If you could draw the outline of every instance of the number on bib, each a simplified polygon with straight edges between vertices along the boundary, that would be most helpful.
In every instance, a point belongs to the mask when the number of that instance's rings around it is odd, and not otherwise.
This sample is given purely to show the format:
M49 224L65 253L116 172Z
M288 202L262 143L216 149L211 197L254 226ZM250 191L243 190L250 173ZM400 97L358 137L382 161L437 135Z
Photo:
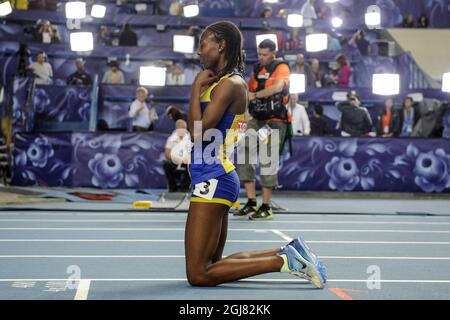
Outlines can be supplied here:
M193 195L209 200L212 200L215 193L217 187L218 181L217 179L211 179L207 181L206 181L196 184L193 193Z

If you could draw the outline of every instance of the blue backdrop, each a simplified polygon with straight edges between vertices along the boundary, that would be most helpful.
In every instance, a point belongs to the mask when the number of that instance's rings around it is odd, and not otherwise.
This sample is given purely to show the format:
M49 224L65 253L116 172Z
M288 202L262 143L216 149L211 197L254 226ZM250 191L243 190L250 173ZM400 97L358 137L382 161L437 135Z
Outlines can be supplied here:
M296 137L293 142L294 151L292 156L286 155L282 158L279 174L279 180L284 189L292 190L337 191L433 192L450 192L450 141L445 139L378 139ZM165 188L166 182L162 166L164 158L163 149L168 135L160 133L146 133L140 134L126 133L120 134L75 133L71 134L17 134L15 139L13 185L25 186L29 185L112 188Z

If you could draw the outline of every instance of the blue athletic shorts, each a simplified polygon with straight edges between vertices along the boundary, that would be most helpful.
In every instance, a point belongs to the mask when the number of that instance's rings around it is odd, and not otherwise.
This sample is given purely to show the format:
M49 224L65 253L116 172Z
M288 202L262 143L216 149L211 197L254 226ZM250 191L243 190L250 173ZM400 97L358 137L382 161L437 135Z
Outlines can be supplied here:
M227 174L199 183L193 186L193 190L191 200L191 202L212 203L224 204L230 207L238 200L239 193L240 187L240 183L239 178L235 170L233 170Z

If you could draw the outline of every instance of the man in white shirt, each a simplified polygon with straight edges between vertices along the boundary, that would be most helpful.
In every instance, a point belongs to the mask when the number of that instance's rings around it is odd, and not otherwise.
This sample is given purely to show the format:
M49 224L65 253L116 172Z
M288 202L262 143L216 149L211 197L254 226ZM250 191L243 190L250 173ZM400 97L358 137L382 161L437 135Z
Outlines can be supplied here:
M173 192L180 191L185 192L189 190L190 181L188 172L187 171L187 166L189 159L191 147L191 142L189 133L187 130L187 124L185 120L180 119L175 122L176 129L169 137L166 143L164 152L166 160L164 162L164 168L168 183L169 192ZM177 186L177 175L181 176L180 179L180 187Z
M46 56L45 52L42 51L37 54L37 62L32 63L26 68L31 69L35 76L36 76L35 81L36 84L51 84L52 82L53 73L51 65L49 63L45 62Z
M147 131L153 129L153 124L158 118L157 114L154 108L150 108L146 105L145 100L148 95L148 90L143 87L138 87L136 90L136 99L132 103L129 108L129 117L132 118L132 125L133 131Z
M310 135L310 123L308 115L304 106L298 103L298 98L297 94L290 94L289 99L289 104L288 109L292 116L292 127L294 135Z

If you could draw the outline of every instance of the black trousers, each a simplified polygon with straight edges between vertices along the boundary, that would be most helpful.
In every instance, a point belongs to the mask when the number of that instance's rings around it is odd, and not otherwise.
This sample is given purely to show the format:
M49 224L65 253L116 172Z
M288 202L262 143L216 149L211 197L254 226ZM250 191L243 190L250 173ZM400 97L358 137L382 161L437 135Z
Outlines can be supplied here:
M187 170L187 165L180 166L185 170L178 170L177 168L178 166L171 161L165 160L163 165L164 169L167 179L168 184L169 192L183 191L185 192L189 190L190 183L190 179L189 174ZM176 183L178 179L179 184Z

